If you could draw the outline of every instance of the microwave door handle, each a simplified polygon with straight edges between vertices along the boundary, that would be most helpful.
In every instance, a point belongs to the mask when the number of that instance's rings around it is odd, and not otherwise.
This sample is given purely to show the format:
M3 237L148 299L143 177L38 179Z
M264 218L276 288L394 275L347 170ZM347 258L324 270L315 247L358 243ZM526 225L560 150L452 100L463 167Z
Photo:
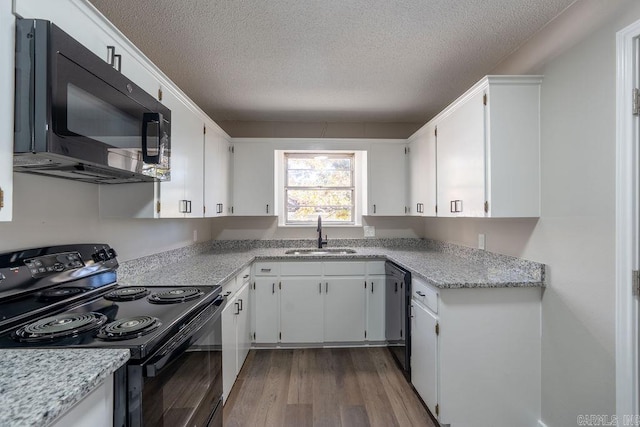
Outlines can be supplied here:
M147 112L143 113L142 134L142 154L144 163L151 164L160 164L160 154L161 140L164 130L163 118L161 113L151 113ZM158 155L149 155L148 148L148 125L154 122L157 126L157 139Z

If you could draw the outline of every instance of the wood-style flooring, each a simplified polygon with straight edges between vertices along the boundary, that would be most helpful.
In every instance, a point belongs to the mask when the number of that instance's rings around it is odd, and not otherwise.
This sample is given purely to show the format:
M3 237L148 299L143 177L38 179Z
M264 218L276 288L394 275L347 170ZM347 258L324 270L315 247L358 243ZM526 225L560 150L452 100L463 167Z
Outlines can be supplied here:
M407 426L436 427L428 413L396 365L386 348L337 348L333 349L305 349L251 350L224 407L224 426L288 426L303 427L307 426L348 427L371 426L376 427Z

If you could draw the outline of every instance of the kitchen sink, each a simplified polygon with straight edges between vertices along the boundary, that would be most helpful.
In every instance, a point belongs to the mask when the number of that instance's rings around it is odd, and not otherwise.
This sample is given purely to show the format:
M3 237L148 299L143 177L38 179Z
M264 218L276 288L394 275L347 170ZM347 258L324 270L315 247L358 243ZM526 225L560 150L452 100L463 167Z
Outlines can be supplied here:
M315 248L311 249L294 249L286 250L284 254L291 255L340 255L355 254L356 252L355 250L347 248L332 248L324 249Z

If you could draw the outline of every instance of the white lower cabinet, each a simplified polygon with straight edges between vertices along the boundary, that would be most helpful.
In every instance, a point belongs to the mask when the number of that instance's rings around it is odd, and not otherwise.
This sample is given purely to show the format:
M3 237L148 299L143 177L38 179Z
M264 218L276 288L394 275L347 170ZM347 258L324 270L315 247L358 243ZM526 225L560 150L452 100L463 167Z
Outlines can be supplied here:
M113 374L106 377L104 381L86 396L77 404L57 418L51 425L53 427L82 427L86 426L99 427L110 427L114 425L113 415L114 395L114 385Z
M363 276L355 278L337 278L325 279L324 285L325 289L324 302L324 342L348 342L363 341L365 338L365 302L366 294L363 294L365 280Z
M369 341L386 341L385 330L385 276L368 276L366 282L366 298L367 302L366 313L366 339Z
M258 262L254 264L255 287L254 308L254 340L256 344L285 344L340 343L374 341L384 341L384 277L379 274L384 271L384 261L374 261L377 269L370 280L366 274L368 263L361 261L288 261L284 262Z
M323 312L324 302L321 278L281 278L282 285L280 299L281 306L280 315L281 343L317 343L323 341Z
M276 343L279 339L279 325L280 307L279 309L280 293L278 287L278 277L256 277L254 281L254 321L255 325L254 330L254 341L257 343Z
M534 426L538 424L541 391L540 320L541 288L507 288L437 289L414 277L412 281L411 324L411 382L432 413L442 425L484 427Z
M222 353L223 375L223 398L225 402L227 399L239 372L245 360L249 350L250 342L249 296L249 281L242 283L240 289L234 294L230 295L222 312ZM233 281L242 279L238 278ZM223 289L227 287L226 284Z
M411 381L414 386L428 407L432 414L437 414L436 407L438 400L437 392L438 344L436 330L438 323L437 317L429 310L415 301L411 301L411 308Z

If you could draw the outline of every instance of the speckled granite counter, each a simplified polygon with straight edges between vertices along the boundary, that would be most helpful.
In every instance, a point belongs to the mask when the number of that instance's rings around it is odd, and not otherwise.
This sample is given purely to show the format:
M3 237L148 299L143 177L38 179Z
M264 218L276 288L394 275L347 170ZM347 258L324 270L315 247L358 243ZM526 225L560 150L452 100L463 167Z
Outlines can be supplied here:
M31 349L19 349L17 350L0 350L0 415L0 426L45 426L50 424L101 384L106 378L129 360L129 351L125 349L54 349L49 350Z
M409 270L414 275L441 289L450 288L544 287L544 265L521 259L434 241L415 239L391 239L391 243L384 240L376 241L382 246L358 246L362 241L334 241L332 247L351 247L356 250L356 254L324 255L285 255L286 248L302 247L307 241L263 241L215 241L197 253L189 253L186 257L168 253L155 255L124 263L119 273L120 285L143 286L186 286L223 284L255 260L310 260L343 259L347 260L370 259L388 259ZM255 247L260 245L277 247Z

